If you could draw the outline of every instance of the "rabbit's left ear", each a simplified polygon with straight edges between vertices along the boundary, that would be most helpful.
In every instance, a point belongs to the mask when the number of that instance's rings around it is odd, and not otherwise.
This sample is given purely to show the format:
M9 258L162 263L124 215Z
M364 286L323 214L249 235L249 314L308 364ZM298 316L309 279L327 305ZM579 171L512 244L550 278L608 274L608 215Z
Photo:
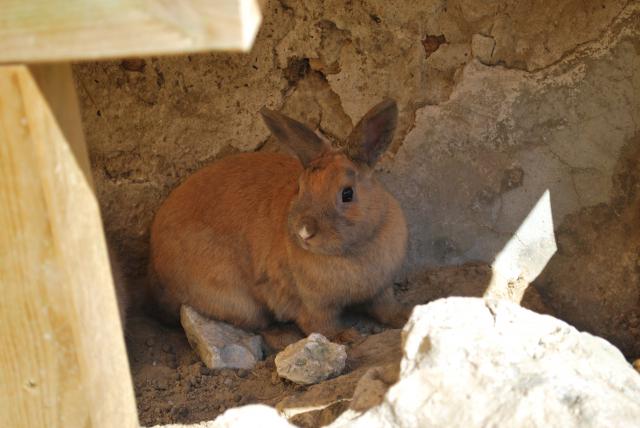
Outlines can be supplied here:
M266 125L274 136L283 143L287 145L294 151L304 167L306 168L310 161L316 158L327 148L325 144L313 131L303 124L278 112L263 107L260 112Z
M396 102L391 99L386 99L370 110L357 124L348 138L345 151L348 157L354 161L366 164L370 167L373 167L379 158L386 150L392 141L397 122L398 110Z

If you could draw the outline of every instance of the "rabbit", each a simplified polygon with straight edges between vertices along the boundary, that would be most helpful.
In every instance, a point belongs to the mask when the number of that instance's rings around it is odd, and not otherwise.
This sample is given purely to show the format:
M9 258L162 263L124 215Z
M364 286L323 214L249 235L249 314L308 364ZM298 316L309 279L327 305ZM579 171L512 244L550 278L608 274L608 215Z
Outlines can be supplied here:
M366 311L383 324L401 328L409 312L394 297L392 281L404 261L407 243L406 221L400 205L373 176L373 166L391 142L396 126L398 111L395 101L386 99L369 111L355 127L342 150L333 149L311 130L301 123L265 107L260 112L271 133L298 156L264 152L242 153L223 158L197 171L171 192L155 215L150 233L149 291L164 314L176 320L181 304L188 304L204 315L249 330L263 330L273 321L294 321L305 334L317 332L333 339L345 330L340 314L347 305L364 304Z

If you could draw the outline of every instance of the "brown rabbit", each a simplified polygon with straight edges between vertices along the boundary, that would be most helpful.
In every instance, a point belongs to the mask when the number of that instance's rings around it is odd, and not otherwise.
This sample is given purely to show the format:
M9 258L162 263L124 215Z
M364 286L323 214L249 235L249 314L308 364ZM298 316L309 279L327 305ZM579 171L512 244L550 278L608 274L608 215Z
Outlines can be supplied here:
M272 320L293 321L307 334L315 331L334 338L342 329L340 315L345 306L364 303L369 313L383 323L400 326L406 321L407 311L395 300L391 281L405 258L407 234L405 219L399 204L373 177L373 165L391 142L397 119L397 106L393 100L385 100L366 114L351 133L344 150L333 150L303 124L266 108L260 111L272 134L292 149L299 157L272 153L246 153L226 157L196 172L170 194L157 213L151 229L150 289L160 307L175 318L182 303L189 304L205 315L248 329L264 329Z

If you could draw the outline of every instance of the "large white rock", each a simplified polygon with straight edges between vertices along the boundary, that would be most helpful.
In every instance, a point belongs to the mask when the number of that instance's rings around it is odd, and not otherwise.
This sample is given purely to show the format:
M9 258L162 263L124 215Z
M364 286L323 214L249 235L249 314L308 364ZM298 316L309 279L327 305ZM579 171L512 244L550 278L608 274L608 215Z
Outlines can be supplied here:
M362 414L350 410L335 421L332 427L493 427L627 427L640 426L640 377L617 349L603 339L584 333L553 317L537 314L506 301L487 301L477 298L448 298L417 307L403 332L405 339L400 381L387 392L382 404Z
M306 338L288 346L276 356L275 363L278 375L299 384L313 384L338 375L342 372L345 366L347 356L345 346L333 343L319 333L312 333Z
M228 410L224 413L216 418L213 423L212 428L253 428L257 427L288 428L295 428L286 419L282 418L274 408L265 405L255 404Z
M262 344L262 338L258 335L251 334L223 322L212 320L203 316L187 305L183 305L180 312L181 322L190 344L208 368L233 368L250 369L263 357Z
M157 425L151 428L251 428L258 427L281 428L295 428L285 418L281 417L274 408L260 404L253 404L227 410L213 421L207 421L191 424L179 424Z

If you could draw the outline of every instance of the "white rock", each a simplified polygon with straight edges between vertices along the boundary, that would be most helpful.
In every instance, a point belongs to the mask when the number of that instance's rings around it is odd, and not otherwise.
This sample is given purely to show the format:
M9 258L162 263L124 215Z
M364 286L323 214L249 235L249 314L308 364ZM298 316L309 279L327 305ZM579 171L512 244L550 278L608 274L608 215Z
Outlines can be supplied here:
M183 305L180 312L182 324L190 344L208 368L235 368L250 369L263 357L262 344L262 338L258 335L253 335L226 323L208 319L189 306Z
M447 298L415 309L403 332L405 339L400 381L389 390L381 404L362 414L351 411L344 413L331 427L417 427L623 427L638 426L640 419L640 377L617 349L603 339L584 333L553 317L537 314L506 301L486 301L476 298Z
M294 427L285 418L281 417L275 409L265 405L258 404L254 405L249 405L228 410L213 421L213 428L244 428L267 427L279 428Z
M313 384L340 374L345 366L347 356L345 347L331 342L321 334L313 333L306 338L288 346L276 356L275 361L278 375L299 384Z
M251 428L258 427L281 428L294 428L285 418L281 417L274 408L260 404L255 404L229 409L212 421L201 422L192 424L179 424L157 425L152 428Z

